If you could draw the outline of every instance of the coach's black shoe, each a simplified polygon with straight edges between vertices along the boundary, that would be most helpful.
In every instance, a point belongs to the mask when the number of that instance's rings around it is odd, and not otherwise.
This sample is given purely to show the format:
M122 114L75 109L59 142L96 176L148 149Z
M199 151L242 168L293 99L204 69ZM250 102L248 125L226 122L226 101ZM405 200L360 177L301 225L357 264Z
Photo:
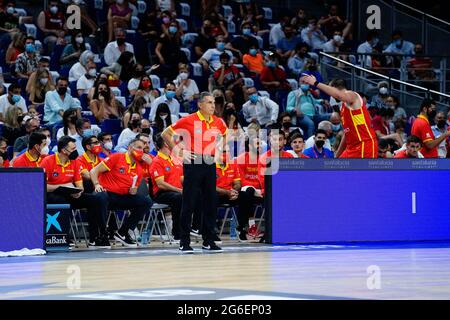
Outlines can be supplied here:
M214 234L213 239L214 243L221 244L222 244L222 241L217 234Z
M114 235L115 240L121 242L124 246L129 247L137 247L137 245L136 241L133 240L128 233L126 235L122 235L118 232L117 231Z
M182 245L181 245L179 249L180 253L185 254L193 254L194 252L193 248L189 245L184 244Z
M203 242L202 249L211 253L219 253L223 252L222 248L219 247L213 242L206 243L208 242Z

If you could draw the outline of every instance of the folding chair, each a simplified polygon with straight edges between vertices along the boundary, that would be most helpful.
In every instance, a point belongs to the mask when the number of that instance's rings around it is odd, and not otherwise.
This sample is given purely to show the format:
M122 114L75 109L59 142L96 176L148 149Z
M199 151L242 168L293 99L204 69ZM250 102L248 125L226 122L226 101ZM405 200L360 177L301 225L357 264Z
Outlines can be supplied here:
M86 247L89 247L89 243L86 231L82 217L81 212L79 209L76 209L72 210L72 215L70 218L70 231L71 231L74 238L75 243L75 247L78 247L78 244L82 242L80 230L81 229L86 245ZM80 236L80 238L77 237Z
M231 229L231 219L235 219L236 223L237 221L237 216L234 207L228 204L222 204L218 206L218 209L223 208L225 209L225 214L222 223L219 235L219 237L221 237L223 233L224 227L230 213L231 211L230 224L230 229ZM230 234L231 234L231 230L230 230Z
M149 212L147 220L146 221L144 216L144 222L141 226L140 233L142 234L143 230L146 230L150 228L150 236L152 236L156 225L156 227L162 243L166 241L163 236L163 234L160 226L158 217L161 215L161 219L163 223L165 233L170 245L173 242L172 237L170 234L168 225L165 217L164 210L166 210L170 207L167 205L154 203L152 207Z

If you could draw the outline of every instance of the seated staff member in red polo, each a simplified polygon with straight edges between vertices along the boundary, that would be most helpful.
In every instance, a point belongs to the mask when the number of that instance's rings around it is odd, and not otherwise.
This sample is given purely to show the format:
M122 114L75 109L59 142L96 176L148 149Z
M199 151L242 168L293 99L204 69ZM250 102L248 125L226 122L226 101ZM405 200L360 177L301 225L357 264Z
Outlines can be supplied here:
M265 192L264 180L264 176L274 174L278 171L278 165L274 167L273 165L274 159L285 158L293 158L293 155L284 150L287 140L284 131L277 129L271 129L269 135L270 149L260 157L258 164L258 175L262 189L262 196ZM277 160L275 160L277 163L278 164Z
M150 170L153 190L152 191L155 202L168 205L170 206L172 214L173 225L172 234L175 240L180 240L180 216L182 205L182 194L183 188L182 184L183 178L183 168L181 163L175 159L171 158L169 148L160 134L157 134L155 138L155 145L158 152L156 157L153 160Z
M414 122L411 131L411 135L414 135L420 138L422 143L422 148L420 151L424 158L438 158L438 147L441 143L443 141L450 137L450 131L446 132L436 139L430 125L429 120L435 118L436 114L436 104L433 100L425 99L422 103L420 107L420 113Z
M152 164L154 157L150 152L150 135L145 133L141 133L136 136L136 140L137 139L141 140L144 144L144 148L143 150L144 154L140 163L141 166L143 170L143 176L147 179L151 178L151 173L150 168Z
M256 134L256 132L249 132L245 142L245 148L246 152L237 157L235 161L236 162L241 180L241 191L247 194L250 203L263 203L262 186L258 176L258 164L262 149L261 147L260 140ZM255 220L251 212L251 206L248 211L249 215L244 214L244 212L239 211L238 217L239 221L239 231L242 231L243 235L240 234L240 239L244 241L246 229L248 235L254 238L258 235Z
M76 144L76 140L67 136L63 136L58 142L58 152L48 156L42 161L41 166L45 171L47 179L47 203L69 203L71 207L77 209L86 208L89 226L90 245L97 247L108 248L110 245L106 231L106 216L102 207L102 202L100 198L95 195L84 192L82 179L80 173L80 168L77 162L78 154ZM79 193L70 195L58 193L58 186L71 187L75 187L83 190Z
M146 213L148 213L153 204L148 194L138 194L138 188L143 177L143 170L139 163L142 159L143 155L144 144L140 139L135 139L130 142L127 153L116 153L105 159L91 171L91 179L98 196L102 199L103 205L102 209L105 216L109 210L130 210L131 215L127 216L120 229L114 234L114 238L126 246L137 246L136 242L130 236L129 231L134 230Z
M13 161L12 166L18 168L20 167L33 168L39 167L42 160L41 155L47 155L49 151L47 144L47 138L43 133L32 132L29 138L28 145L28 150Z
M403 150L397 153L397 154L393 157L397 159L414 158L419 158L419 151L421 148L421 141L419 137L415 136L411 136L407 138L406 146L406 150Z
M102 151L101 144L96 136L91 136L83 138L82 143L85 153L80 156L77 160L80 167L80 173L82 177L83 181L84 189L88 192L93 192L94 190L90 175L90 171L101 162L102 159L98 156Z
M198 210L198 204L203 203L202 214L203 218L202 231L203 244L201 249L213 252L223 252L214 242L217 211L216 196L216 180L215 151L218 144L225 144L227 140L222 137L226 134L227 128L223 120L214 116L215 106L215 100L211 93L203 92L200 96L198 103L199 111L179 120L164 131L162 136L174 155L184 158L183 169L184 174L183 189L183 203L181 215L180 253L194 253L190 243L192 213ZM183 148L174 142L174 134L183 137Z

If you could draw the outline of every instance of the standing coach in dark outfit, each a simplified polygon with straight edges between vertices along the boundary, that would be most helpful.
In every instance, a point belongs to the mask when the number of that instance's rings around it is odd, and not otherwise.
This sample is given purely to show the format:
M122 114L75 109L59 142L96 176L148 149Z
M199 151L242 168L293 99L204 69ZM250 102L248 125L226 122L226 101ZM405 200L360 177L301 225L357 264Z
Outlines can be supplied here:
M183 184L183 202L180 223L180 253L193 253L190 243L190 236L192 215L198 207L198 203L202 203L203 225L202 223L203 250L211 252L222 252L222 249L215 244L215 223L217 214L216 193L216 172L215 157L222 153L216 151L216 147L224 148L225 136L227 129L223 120L214 116L215 106L214 97L209 92L203 92L198 102L199 111L179 120L162 133L163 138L172 150L172 154L183 158L184 179ZM181 136L183 143L176 144L174 140L174 135Z

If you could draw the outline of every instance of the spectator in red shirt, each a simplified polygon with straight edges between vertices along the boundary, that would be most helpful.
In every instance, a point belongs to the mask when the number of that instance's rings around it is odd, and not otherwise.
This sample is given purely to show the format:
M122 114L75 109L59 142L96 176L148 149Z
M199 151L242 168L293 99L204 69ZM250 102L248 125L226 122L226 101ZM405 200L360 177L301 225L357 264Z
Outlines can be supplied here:
M130 231L135 229L138 224L149 211L153 203L148 194L138 194L138 188L143 178L143 171L140 163L144 154L145 143L139 139L135 139L130 142L127 153L116 153L107 158L103 161L90 172L92 182L98 195L103 201L102 213L106 216L108 209L113 210L130 210L131 214L126 217L120 229L114 234L114 238L125 246L132 247L138 246L131 236Z
M278 53L270 53L269 56L269 60L267 64L263 69L261 73L260 78L261 82L265 89L271 92L282 89L283 90L287 90L291 88L289 83L287 81L287 77L286 73L279 65L279 61L280 61Z
M425 99L422 103L420 107L420 113L417 118L414 122L411 130L411 134L416 136L421 139L422 145L421 154L426 158L438 158L438 147L442 141L446 140L450 135L450 131L448 131L436 139L430 125L430 119L434 119L436 112L436 104L433 100Z
M216 88L220 89L225 92L225 96L227 101L234 101L238 105L242 105L244 100L244 94L243 78L238 68L232 64L230 64L230 58L228 54L224 52L220 56L221 67L214 72L213 77L215 82Z
M380 110L379 114L375 116L372 120L372 126L376 133L378 138L381 139L390 140L390 144L396 143L399 148L404 144L402 137L397 133L390 133L390 127L389 123L391 122L393 118L395 113L393 109L389 108L384 108Z
M97 195L85 193L79 167L77 160L78 156L76 140L67 136L63 136L58 142L58 152L45 158L40 165L46 173L47 185L47 203L69 203L73 209L79 209L86 208L89 227L90 246L105 248L110 248L110 244L107 236L106 227L106 213L103 209L103 204L101 200ZM60 192L59 187L79 188L80 192L70 195Z
M433 62L431 58L423 55L424 53L423 44L416 44L414 50L416 56L409 61L407 66L410 73L413 79L419 80L434 78L433 66Z
M406 150L400 151L393 157L397 159L402 158L418 158L419 156L419 151L421 148L421 139L418 137L413 135L409 137L408 138L406 144Z

